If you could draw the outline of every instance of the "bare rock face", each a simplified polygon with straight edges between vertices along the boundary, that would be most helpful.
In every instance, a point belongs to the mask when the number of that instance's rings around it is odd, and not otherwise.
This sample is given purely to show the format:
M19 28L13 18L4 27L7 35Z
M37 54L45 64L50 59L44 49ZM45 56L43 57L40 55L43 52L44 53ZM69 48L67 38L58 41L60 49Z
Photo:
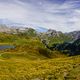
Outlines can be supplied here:
M0 32L8 33L15 34L19 32L24 33L25 31L29 32L33 32L33 30L35 34L36 31L35 30L31 28L27 28L23 27L12 26L0 25Z
M75 41L76 39L80 39L80 31L74 31L66 34L72 36L72 37Z
M0 25L0 32L10 32L10 28L5 25Z
M0 25L0 32L9 33L16 33L16 29L11 28L8 26L4 25Z
M46 35L50 36L48 37L53 36L51 37L60 36L58 35L62 34L62 32L50 29L46 32Z

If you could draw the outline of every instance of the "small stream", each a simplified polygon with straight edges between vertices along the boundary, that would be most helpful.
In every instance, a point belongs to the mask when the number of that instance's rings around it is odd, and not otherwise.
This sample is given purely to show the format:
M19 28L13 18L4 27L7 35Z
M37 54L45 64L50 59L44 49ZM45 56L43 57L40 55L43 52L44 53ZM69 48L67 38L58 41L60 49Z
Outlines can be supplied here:
M14 49L15 47L16 46L8 45L0 45L0 50L9 49Z

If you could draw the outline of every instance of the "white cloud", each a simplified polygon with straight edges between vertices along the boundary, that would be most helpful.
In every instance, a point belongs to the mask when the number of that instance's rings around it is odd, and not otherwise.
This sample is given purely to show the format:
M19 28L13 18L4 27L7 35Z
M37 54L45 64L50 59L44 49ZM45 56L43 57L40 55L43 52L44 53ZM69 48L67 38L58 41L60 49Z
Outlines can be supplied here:
M75 8L75 6L76 8L75 3L79 2L79 0L77 1L73 0L75 1L72 0L68 1L70 0L66 0L64 3L60 4L55 3L55 4L45 0L44 1L42 0L38 1L34 0L31 2L26 1L24 2L23 0L23 2L19 0L13 0L12 2L9 0L10 2L11 3L7 2L4 2L4 1L0 3L0 19L7 19L13 22L14 23L26 24L38 26L42 27L55 29L58 30L65 32L67 32L75 30L80 30L80 9Z

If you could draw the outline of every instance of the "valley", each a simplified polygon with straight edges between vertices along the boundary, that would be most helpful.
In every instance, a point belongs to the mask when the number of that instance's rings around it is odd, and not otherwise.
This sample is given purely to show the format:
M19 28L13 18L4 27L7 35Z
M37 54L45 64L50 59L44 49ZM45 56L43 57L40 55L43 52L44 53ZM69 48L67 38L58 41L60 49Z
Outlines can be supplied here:
M35 29L30 28L24 31L25 32L20 32L20 31L15 34L11 33L0 32L0 46L4 46L6 45L11 46L11 48L7 48L3 49L0 50L0 80L80 80L80 60L79 45L80 40L77 40L80 38L75 39L69 35L69 36L64 34L61 32L54 31L52 30L47 31L49 32L41 33L43 32L39 33L34 30ZM73 41L77 47L76 48L77 51L78 49L78 55L76 50L74 55L69 56L69 55L70 52L66 53L62 51L61 51L61 45L64 44L62 47L63 51L64 50L63 48L65 45L64 42L67 42L68 45L70 41L71 42ZM55 43L56 44L60 46L60 48L59 48L55 49L54 44L56 47ZM72 48L73 47L70 47L70 51Z
M80 80L80 0L0 0L0 80Z

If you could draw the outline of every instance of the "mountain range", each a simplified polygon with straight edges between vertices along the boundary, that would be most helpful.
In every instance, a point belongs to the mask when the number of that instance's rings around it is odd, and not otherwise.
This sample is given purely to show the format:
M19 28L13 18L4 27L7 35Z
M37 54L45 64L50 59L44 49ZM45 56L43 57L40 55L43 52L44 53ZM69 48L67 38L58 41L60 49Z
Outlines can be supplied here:
M66 39L66 37L74 39L74 40L80 37L80 31L75 31L67 33L62 33L64 32L54 30L52 29L48 29L41 27L35 27L35 26L31 28L33 29L38 33L40 34L38 35L42 35L40 36L46 39L46 36L48 38L52 38L50 37L54 38L54 37L58 38L58 37L63 39L65 37ZM0 32L10 33L14 33L13 34L18 32L16 31L23 32L24 32L28 30L29 29L28 25L27 27L17 26L12 26L4 25L0 25Z

